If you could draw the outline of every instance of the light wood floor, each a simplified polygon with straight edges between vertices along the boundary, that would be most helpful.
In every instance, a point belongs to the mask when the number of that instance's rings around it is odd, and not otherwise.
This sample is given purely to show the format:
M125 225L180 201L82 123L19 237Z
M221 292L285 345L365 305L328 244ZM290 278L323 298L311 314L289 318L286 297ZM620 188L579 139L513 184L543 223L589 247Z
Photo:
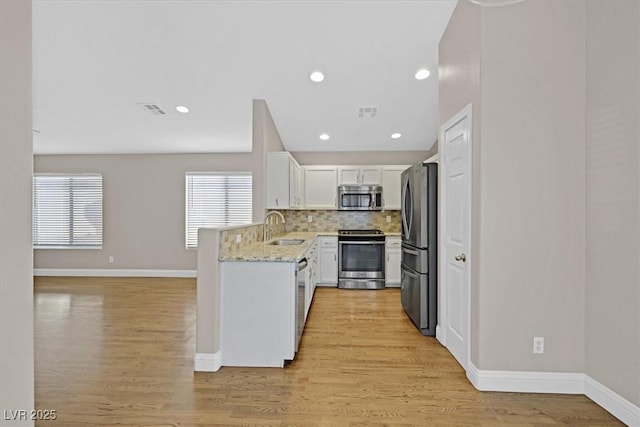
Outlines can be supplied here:
M407 319L399 303L398 289L379 291L350 291L321 288L317 290L298 356L295 361L284 368L223 368L216 373L193 373L195 345L195 279L173 279L35 278L36 362L36 408L55 409L58 415L57 421L39 421L38 426L225 426L248 425L271 426L523 426L546 425L603 426L623 425L584 396L477 392L470 384L458 364L435 339L421 336Z

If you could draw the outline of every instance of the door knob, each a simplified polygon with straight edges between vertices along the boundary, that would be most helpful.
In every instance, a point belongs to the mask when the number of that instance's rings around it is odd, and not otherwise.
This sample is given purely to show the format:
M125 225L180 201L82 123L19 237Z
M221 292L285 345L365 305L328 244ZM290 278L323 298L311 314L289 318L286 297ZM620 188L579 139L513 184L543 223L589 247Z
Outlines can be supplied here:
M464 253L456 256L455 255L455 260L458 261L466 262L466 256Z

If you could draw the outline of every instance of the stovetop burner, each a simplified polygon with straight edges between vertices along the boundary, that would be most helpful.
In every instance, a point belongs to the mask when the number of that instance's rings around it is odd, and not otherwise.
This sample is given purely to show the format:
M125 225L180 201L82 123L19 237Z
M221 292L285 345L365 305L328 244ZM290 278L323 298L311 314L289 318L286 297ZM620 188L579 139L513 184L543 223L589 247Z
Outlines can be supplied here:
M376 229L342 229L338 230L338 235L380 235L384 233L380 230Z

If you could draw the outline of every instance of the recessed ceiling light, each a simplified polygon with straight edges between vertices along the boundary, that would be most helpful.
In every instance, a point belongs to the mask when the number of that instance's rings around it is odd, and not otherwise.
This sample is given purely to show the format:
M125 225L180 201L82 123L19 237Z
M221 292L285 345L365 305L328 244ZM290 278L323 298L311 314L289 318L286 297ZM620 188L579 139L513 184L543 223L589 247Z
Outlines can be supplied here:
M311 73L310 78L313 82L321 82L323 81L325 76L324 75L322 72L318 71L315 71Z
M415 77L418 80L423 80L429 77L430 75L430 71L426 69L421 69L416 72Z
M177 106L176 109L178 112L183 113L188 113L190 109L185 106Z
M403 135L400 133L394 133L390 135L392 139L397 139L401 137Z
M330 138L330 136L328 134L324 133L319 136L319 138L324 141L331 139Z

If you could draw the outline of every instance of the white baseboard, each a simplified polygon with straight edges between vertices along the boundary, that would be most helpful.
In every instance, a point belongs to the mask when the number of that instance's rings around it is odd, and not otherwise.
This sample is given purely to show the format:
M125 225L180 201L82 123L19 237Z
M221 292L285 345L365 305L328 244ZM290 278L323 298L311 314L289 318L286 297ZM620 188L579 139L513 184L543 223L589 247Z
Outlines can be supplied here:
M213 354L209 353L196 353L194 360L194 371L213 372L218 371L221 367L221 352L219 351Z
M584 386L585 390L584 394L596 403L605 409L621 421L629 426L636 427L640 427L640 408L586 374Z
M518 392L535 393L584 394L584 374L580 373L565 373L518 371L496 371L480 370L471 362L467 371L467 376L476 389L484 391Z
M480 370L471 362L466 376L477 390L485 391L536 393L583 394L605 409L621 421L631 427L640 427L640 408L584 373L566 373L515 371L498 371Z
M34 276L71 276L94 277L168 277L193 278L197 278L197 270L174 270L152 269L76 269L42 268L35 268L33 272Z
M439 326L441 325L436 325L436 338L439 343L440 341L440 344L446 347L446 335L444 329Z

